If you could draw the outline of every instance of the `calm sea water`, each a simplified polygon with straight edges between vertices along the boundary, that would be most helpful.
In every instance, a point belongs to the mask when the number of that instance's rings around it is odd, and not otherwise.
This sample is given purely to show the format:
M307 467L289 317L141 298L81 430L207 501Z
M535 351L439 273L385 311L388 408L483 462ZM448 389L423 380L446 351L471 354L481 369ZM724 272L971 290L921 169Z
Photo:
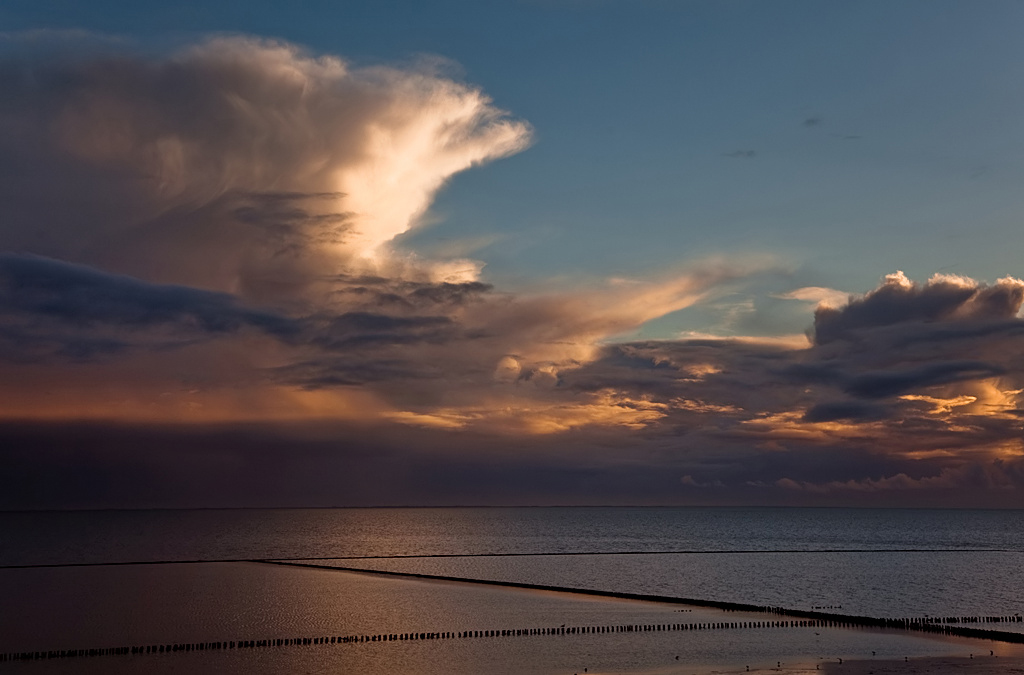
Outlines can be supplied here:
M723 620L709 609L684 617L673 607L434 582L423 582L241 562L115 566L108 563L318 558L324 564L773 605L801 609L830 605L837 612L883 616L1013 615L1024 610L1024 511L981 511L711 508L463 508L451 509L223 510L0 513L0 598L0 651L311 635L479 628ZM486 642L374 644L334 649L175 655L140 661L133 658L64 661L3 668L8 672L253 672L468 673L475 672L576 672L586 662L601 664L605 672L693 672L753 662L769 668L775 658L806 661L843 656L967 653L980 647L909 634L805 629L791 632L656 634ZM13 567L86 563L96 567ZM1024 624L998 624L999 629L1020 630Z
M385 578L349 573L245 563L7 570L0 578L4 612L0 616L0 651L275 638L283 637L572 626L663 624L682 622L763 621L766 616L659 604L461 584ZM1003 657L1021 653L1013 646L873 630L850 630L817 627L629 633L373 643L65 660L0 665L0 672L41 674L74 673L224 673L253 674L304 673L379 675L409 674L416 675L562 675L581 672L675 675L750 670L765 672L781 661L787 665L802 664L813 674L815 663L855 658L985 654L992 648Z
M827 605L847 613L880 616L1012 615L1024 609L1024 511L940 510L732 508L455 508L451 509L368 509L125 511L0 513L0 565L383 556L380 560L342 561L344 565L381 569L767 604L803 609ZM386 556L453 556L476 557L390 559ZM487 554L570 554L594 555L494 555Z
M971 550L1024 552L1024 511L945 510L733 508L456 508L442 509L187 510L176 511L0 512L0 565L171 560L467 554L682 551L711 552L741 551L912 550Z

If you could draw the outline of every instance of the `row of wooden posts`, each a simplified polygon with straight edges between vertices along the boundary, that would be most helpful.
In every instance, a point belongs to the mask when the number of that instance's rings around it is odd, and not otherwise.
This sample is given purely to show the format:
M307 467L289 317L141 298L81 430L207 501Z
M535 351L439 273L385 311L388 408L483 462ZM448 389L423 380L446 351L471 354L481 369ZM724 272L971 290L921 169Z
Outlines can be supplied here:
M1013 642L1024 642L1024 634L962 627L949 625L955 623L981 623L1022 622L1021 616L985 617L962 617L887 619L833 615L827 618L796 620L607 625L603 626L570 626L430 632L413 632L206 642L158 644L82 649L15 652L0 654L0 662L99 656L168 654L183 652L379 642L535 636L567 636L591 634L734 629L833 627L841 628L869 626L932 632ZM777 608L764 608L774 614L785 612Z
M977 616L955 617L924 617L916 620L917 622L924 623L954 624L979 623L1024 622L1024 618L1020 615L1014 615L1010 616Z

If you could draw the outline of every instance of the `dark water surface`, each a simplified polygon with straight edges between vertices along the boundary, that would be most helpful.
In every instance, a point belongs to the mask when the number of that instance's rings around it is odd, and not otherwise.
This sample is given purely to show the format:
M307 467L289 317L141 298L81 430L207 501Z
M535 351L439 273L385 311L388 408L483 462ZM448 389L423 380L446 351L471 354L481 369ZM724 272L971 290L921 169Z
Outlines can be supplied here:
M463 554L680 551L780 551L950 549L1024 552L1024 511L752 508L592 508L304 509L274 510L186 510L49 512L0 512L0 565L170 560Z
M549 627L764 621L764 615L619 600L461 584L385 578L350 573L250 563L21 569L0 574L0 597L4 597L7 625L0 633L0 651L275 638L284 637ZM724 668L766 670L780 662L803 665L813 673L815 662L862 657L892 658L987 653L993 646L975 641L937 639L931 636L888 631L810 627L753 629L411 641L73 659L0 664L0 673L357 673L361 675L426 674L446 675L511 674L618 673L706 673ZM1013 645L994 645L999 654L1014 655Z
M932 616L1008 616L1024 611L1024 554L997 552L963 553L852 552L830 553L716 553L648 555L599 554L582 556L551 556L337 560L339 566L466 578L486 579L552 586L756 604L804 610L826 607L829 612L849 615L900 618ZM998 630L1024 631L1024 623L999 623Z
M537 626L720 620L718 611L695 609L690 619L671 606L273 566L247 562L115 566L104 563L345 557L336 565L782 606L798 609L826 606L837 612L883 616L1010 615L1024 611L1024 511L1003 511L705 508L455 508L405 509L128 511L0 513L0 594L0 651L401 631L435 631ZM964 653L982 648L964 641L876 631L802 630L578 636L570 639L530 638L476 642L392 643L287 650L74 660L18 666L0 663L0 671L65 672L537 672L577 672L589 661L609 672L676 672L678 655L688 671L788 659L813 664L816 659L863 656L871 651L892 656ZM15 568L11 566L101 564L95 567ZM1000 630L1020 630L1024 624L997 624Z

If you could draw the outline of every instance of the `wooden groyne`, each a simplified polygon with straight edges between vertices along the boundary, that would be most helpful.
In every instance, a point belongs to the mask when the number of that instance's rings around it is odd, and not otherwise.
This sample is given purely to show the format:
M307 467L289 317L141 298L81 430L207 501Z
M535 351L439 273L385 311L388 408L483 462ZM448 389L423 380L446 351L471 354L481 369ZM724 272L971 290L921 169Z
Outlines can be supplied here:
M1024 635L1002 631L968 628L949 624L1005 623L1023 623L1024 619L1021 615L965 616L900 618L896 619L861 616L814 610L799 610L766 605L683 597L633 593L571 587L409 572L401 572L313 563L275 560L264 560L259 562L278 565L342 571L381 576L445 581L584 595L711 608L731 612L765 613L828 622L840 622L845 626L873 627L936 632L989 639L1001 638L977 635L977 631L1009 636L1008 642L1024 642Z
M880 618L703 599L653 595L416 573L386 571L277 560L260 560L255 562L384 576L445 581L565 593L718 609L727 612L761 613L773 618L756 621L743 621L567 626L542 626L511 628L469 629L454 631L427 631L295 637L280 637L223 641L154 644L75 649L0 653L0 663L49 659L109 656L142 656L194 652L393 642L528 637L560 637L618 633L675 632L723 630L755 630L797 628L875 628L912 631L1024 644L1024 634L971 626L978 624L1023 623L1021 615L1003 616L961 616L898 618Z
M726 554L737 555L794 554L818 555L822 554L883 553L918 554L949 553L1022 553L1020 549L996 548L824 548L820 549L705 549L647 550L530 551L526 552L430 553L372 555L343 555L292 557L274 558L279 562L325 561L334 560L360 561L416 559L481 558L618 556L642 556ZM264 562L250 558L203 558L195 559L137 560L82 562L43 562L0 565L0 569L78 568L124 566Z
M510 628L472 629L456 631L425 631L252 639L205 642L155 644L79 649L13 652L0 654L0 663L69 658L111 656L143 656L193 652L301 647L437 640L502 639L521 637L566 637L618 633L679 632L724 630L760 630L798 628L841 628L864 627L864 623L857 618L837 615L834 619L778 619L757 621L595 625L577 626L545 626ZM944 624L929 623L921 619L887 619L881 627L932 632L969 637L1024 643L1024 635L991 630L952 627ZM1021 622L1021 617L962 617L969 619L991 619L993 623L1000 621ZM771 608L775 614L783 614L785 610Z

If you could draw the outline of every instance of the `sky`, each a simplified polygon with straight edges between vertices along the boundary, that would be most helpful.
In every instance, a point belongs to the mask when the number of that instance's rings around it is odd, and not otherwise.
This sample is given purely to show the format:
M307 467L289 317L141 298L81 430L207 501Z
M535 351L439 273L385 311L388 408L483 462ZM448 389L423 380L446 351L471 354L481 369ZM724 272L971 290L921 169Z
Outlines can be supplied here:
M1020 223L1024 210L1024 3L998 0L819 0L415 2L77 3L11 0L0 6L0 407L0 509L290 506L688 504L1024 508L1024 287Z

